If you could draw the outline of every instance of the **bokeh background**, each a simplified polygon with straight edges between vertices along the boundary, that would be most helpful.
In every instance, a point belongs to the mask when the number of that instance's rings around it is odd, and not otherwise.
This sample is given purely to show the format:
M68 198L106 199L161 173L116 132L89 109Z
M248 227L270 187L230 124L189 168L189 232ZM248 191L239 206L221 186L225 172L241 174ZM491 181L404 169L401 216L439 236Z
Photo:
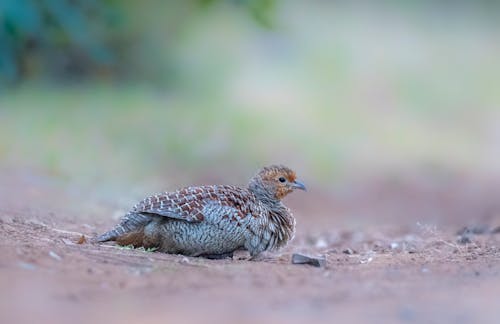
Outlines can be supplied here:
M404 218L406 212L439 224L439 206L447 200L473 199L472 207L456 206L455 212L463 217L488 217L497 206L481 200L484 195L494 195L489 184L500 176L500 5L493 1L386 1L372 2L245 0L134 1L2 0L0 6L0 164L4 169L40 173L91 192L97 197L123 207L150 192L173 189L182 185L221 182L242 185L262 165L279 162L294 168L310 188L310 195L293 198L292 203L321 220L330 216L341 217L343 200L358 208L346 215L348 226ZM377 218L369 213L373 205L391 202ZM420 204L420 209L401 207L406 203Z
M147 323L182 322L253 323L355 322L404 323L498 323L500 279L500 1L468 1L187 0L0 0L0 323ZM130 207L147 195L188 185L222 183L244 185L258 168L271 163L283 163L296 170L309 192L296 192L284 199L298 220L296 238L285 248L258 263L244 259L209 260L89 242L90 238L111 228ZM291 264L292 252L327 258L323 268Z

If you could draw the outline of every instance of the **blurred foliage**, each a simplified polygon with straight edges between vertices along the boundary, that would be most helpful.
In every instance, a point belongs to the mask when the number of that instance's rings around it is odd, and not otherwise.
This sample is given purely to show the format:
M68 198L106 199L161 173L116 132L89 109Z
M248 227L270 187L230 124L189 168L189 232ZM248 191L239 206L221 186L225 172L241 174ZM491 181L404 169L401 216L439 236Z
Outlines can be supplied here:
M329 186L341 178L403 168L444 168L488 173L498 170L500 131L500 58L498 10L485 3L421 3L388 1L364 4L329 1L245 1L213 0L159 1L106 0L87 10L89 19L79 19L85 34L73 39L68 27L46 13L41 17L52 24L50 28L39 22L30 27L9 27L9 38L16 52L10 56L18 65L3 66L2 70L19 67L12 80L54 77L64 81L80 76L91 80L71 87L51 82L27 82L0 93L0 164L41 168L67 179L98 182L105 177L109 181L136 183L147 178L174 186L192 181L172 178L182 174L208 182L232 172L246 182L244 170L252 170L266 163L285 163L300 170L304 177ZM19 17L39 12L25 8L16 12ZM71 61L78 69L56 70ZM57 0L38 0L37 6ZM10 12L21 1L11 2ZM0 1L4 13L7 2ZM71 6L84 3L73 0Z
M0 70L4 78L10 82L38 74L47 74L64 77L83 75L90 73L100 73L112 69L117 60L116 50L119 46L116 33L123 18L118 9L111 1L77 1L55 0L5 0L0 3L1 20L0 31Z
M144 68L144 61L150 59L140 55L134 55L137 47L152 48L147 44L149 28L141 28L141 24L151 24L150 17L168 20L161 25L162 32L171 38L181 31L181 26L189 22L192 15L198 10L204 10L218 2L225 2L248 11L262 26L269 27L274 0L235 0L229 1L206 0L137 2L130 0L121 1L111 0L1 0L0 5L0 82L14 83L21 80L42 77L64 80L91 77L106 78L136 76L141 72L152 74L163 72L160 65L168 64L168 57L158 58L149 64L154 67ZM142 76L156 78L155 75ZM153 43L159 40L148 40Z

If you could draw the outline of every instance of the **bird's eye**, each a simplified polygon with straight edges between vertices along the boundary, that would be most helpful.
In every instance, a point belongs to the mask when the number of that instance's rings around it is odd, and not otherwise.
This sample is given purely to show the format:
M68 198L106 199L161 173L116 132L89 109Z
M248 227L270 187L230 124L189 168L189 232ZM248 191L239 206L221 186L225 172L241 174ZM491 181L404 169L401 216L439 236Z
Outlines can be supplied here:
M286 182L286 179L284 177L280 177L278 180L282 183Z

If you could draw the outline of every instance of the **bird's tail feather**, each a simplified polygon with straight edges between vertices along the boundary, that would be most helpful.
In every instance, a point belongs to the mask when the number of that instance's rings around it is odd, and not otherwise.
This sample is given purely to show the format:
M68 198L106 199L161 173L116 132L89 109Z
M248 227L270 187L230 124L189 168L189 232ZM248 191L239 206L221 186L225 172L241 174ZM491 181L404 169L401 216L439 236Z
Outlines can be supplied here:
M111 230L99 236L95 240L95 242L99 242L114 241L119 237L127 233L133 232L149 223L151 219L151 216L143 214L137 213L127 213L122 219L119 225L116 226Z

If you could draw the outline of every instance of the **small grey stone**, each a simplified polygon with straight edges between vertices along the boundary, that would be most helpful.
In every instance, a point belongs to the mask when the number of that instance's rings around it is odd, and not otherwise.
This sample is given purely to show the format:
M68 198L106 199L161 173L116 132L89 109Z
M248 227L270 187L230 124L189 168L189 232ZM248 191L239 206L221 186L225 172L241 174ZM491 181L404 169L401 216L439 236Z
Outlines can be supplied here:
M23 269L28 270L36 270L37 268L37 266L33 264L25 262L18 262L18 266Z
M319 238L315 243L315 247L319 249L322 249L327 247L328 245L327 241L323 238Z
M461 235L460 236L475 234L476 235L485 234L489 232L491 232L489 226L487 225L482 224L480 225L466 226L461 229L458 232L457 230L457 235Z
M355 251L349 248L347 248L342 251L345 255L346 254L350 255L355 254Z
M457 243L462 244L467 244L472 243L472 241L470 237L471 236L465 235L461 235L463 236L459 236L457 240Z
M396 242L393 242L390 244L390 248L394 250L395 249L399 248L400 244Z
M58 261L60 261L63 259L60 256L53 251L49 251L49 256Z
M308 264L317 267L324 267L326 264L326 259L323 257L319 258L311 257L301 254L295 253L292 256L292 261L291 259L292 264Z

